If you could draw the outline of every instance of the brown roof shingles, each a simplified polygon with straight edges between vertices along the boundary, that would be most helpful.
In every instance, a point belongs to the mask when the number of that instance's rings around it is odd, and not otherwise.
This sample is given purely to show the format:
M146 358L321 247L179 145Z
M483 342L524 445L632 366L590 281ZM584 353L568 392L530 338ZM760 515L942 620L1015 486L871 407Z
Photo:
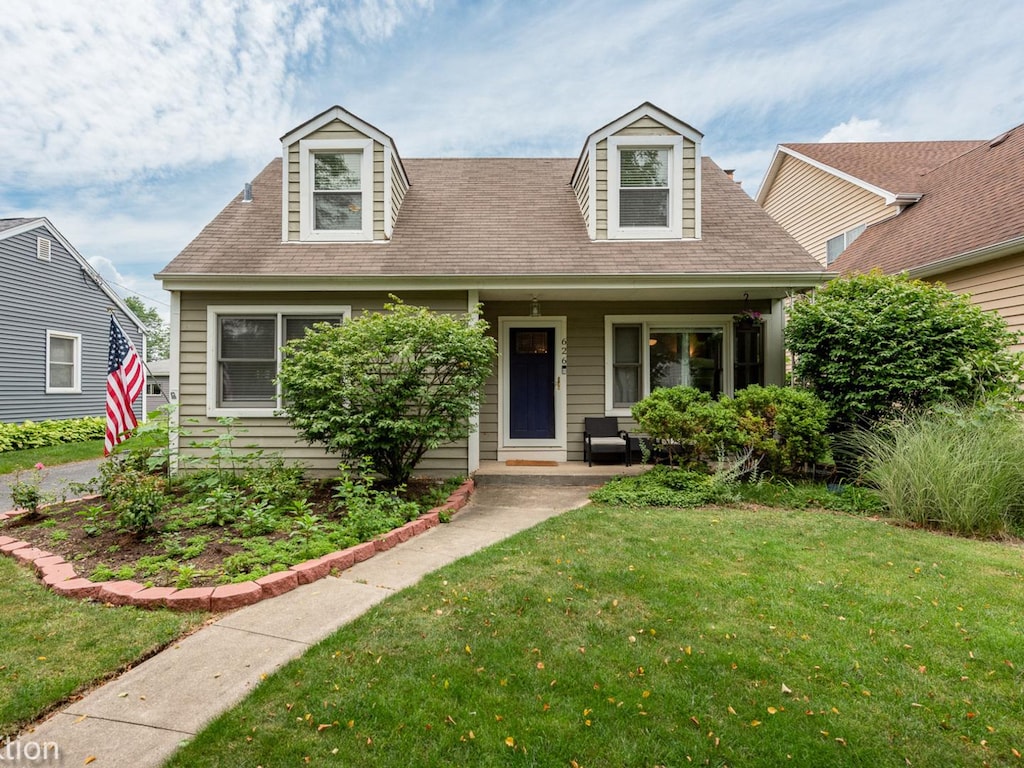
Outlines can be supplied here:
M869 227L841 256L830 268L844 273L864 272L877 267L889 273L910 270L991 246L1024 237L1024 124L1006 132L1004 141L985 142L921 177L922 199L896 216Z
M938 167L981 145L982 141L933 141L929 142L852 142L830 143L795 143L782 146L893 194L913 194L921 191L922 177Z
M281 243L281 159L273 160L253 181L253 202L243 204L239 195L162 271L162 278L178 275L403 276L677 275L684 274L819 272L821 267L710 159L702 159L702 239L697 241L591 241L570 183L574 159L524 158L508 159L468 158L464 159L413 159L404 161L412 185L403 202L389 243Z

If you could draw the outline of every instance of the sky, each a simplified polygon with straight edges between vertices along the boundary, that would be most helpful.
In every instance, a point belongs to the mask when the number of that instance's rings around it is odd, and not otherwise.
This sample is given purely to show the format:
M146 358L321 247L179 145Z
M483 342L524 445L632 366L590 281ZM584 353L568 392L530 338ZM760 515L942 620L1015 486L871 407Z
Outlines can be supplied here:
M1024 122L1024 4L1017 0L564 0L295 0L60 0L22 0L0 18L0 218L45 216L121 295L136 294L167 318L170 297L153 278L267 163L281 154L280 136L335 104L391 135L402 157L491 156L577 157L591 132L648 100L704 133L703 150L755 195L779 142L986 139Z

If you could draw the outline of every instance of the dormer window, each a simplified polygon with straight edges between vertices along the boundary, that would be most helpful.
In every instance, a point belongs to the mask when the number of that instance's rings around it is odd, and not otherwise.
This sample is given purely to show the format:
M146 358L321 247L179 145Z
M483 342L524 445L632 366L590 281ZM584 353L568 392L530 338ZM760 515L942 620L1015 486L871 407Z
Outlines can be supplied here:
M299 141L300 163L300 235L303 240L326 241L364 241L373 239L372 183L373 179L373 140L339 140L315 139Z
M612 136L608 140L608 238L613 239L673 239L682 237L682 136Z

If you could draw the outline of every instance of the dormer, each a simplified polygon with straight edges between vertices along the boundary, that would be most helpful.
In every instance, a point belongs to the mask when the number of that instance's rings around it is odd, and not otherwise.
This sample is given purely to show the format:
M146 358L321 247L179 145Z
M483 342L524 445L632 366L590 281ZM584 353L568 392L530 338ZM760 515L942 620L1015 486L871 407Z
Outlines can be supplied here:
M285 171L283 180L282 239L287 242L385 242L390 239L399 210L410 184L392 138L338 106L334 106L291 131L281 138Z
M692 240L701 238L700 191L700 147L703 134L646 101L635 109L593 133L588 137L573 174L572 182L591 240Z

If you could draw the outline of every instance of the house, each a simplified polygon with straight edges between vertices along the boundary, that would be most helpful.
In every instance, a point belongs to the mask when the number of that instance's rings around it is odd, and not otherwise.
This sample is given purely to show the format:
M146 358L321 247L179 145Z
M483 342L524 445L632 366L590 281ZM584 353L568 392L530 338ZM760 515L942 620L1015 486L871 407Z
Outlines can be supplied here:
M466 158L402 159L391 136L336 105L284 135L281 158L273 160L157 277L171 294L171 399L178 402L177 418L199 420L195 429L215 428L218 417L236 417L249 438L320 473L336 470L337 458L300 442L279 413L281 397L274 384L280 344L319 319L341 321L382 307L390 295L441 311L471 312L478 305L498 342L499 358L485 393L477 430L468 440L429 453L418 471L435 475L473 472L483 460L582 461L584 417L611 414L628 421L631 405L659 386L690 384L719 394L753 382L784 382L783 298L821 283L825 271L710 159L701 156L701 132L646 102L587 136L578 158ZM745 311L762 313L762 325L741 328L735 319Z
M144 357L144 337L140 321L47 218L0 218L0 422L104 416L111 312ZM135 411L140 418L145 409L140 397Z
M148 397L148 408L152 410L171 403L168 396L171 365L171 361L166 359L147 362L147 372L146 393Z
M972 301L986 309L999 311L1013 330L1024 331L1024 128L1022 124L989 141L894 142L785 144L779 145L756 200L806 249L831 271L850 274L878 268L888 273L906 272L912 277L940 281L956 292L971 294Z

